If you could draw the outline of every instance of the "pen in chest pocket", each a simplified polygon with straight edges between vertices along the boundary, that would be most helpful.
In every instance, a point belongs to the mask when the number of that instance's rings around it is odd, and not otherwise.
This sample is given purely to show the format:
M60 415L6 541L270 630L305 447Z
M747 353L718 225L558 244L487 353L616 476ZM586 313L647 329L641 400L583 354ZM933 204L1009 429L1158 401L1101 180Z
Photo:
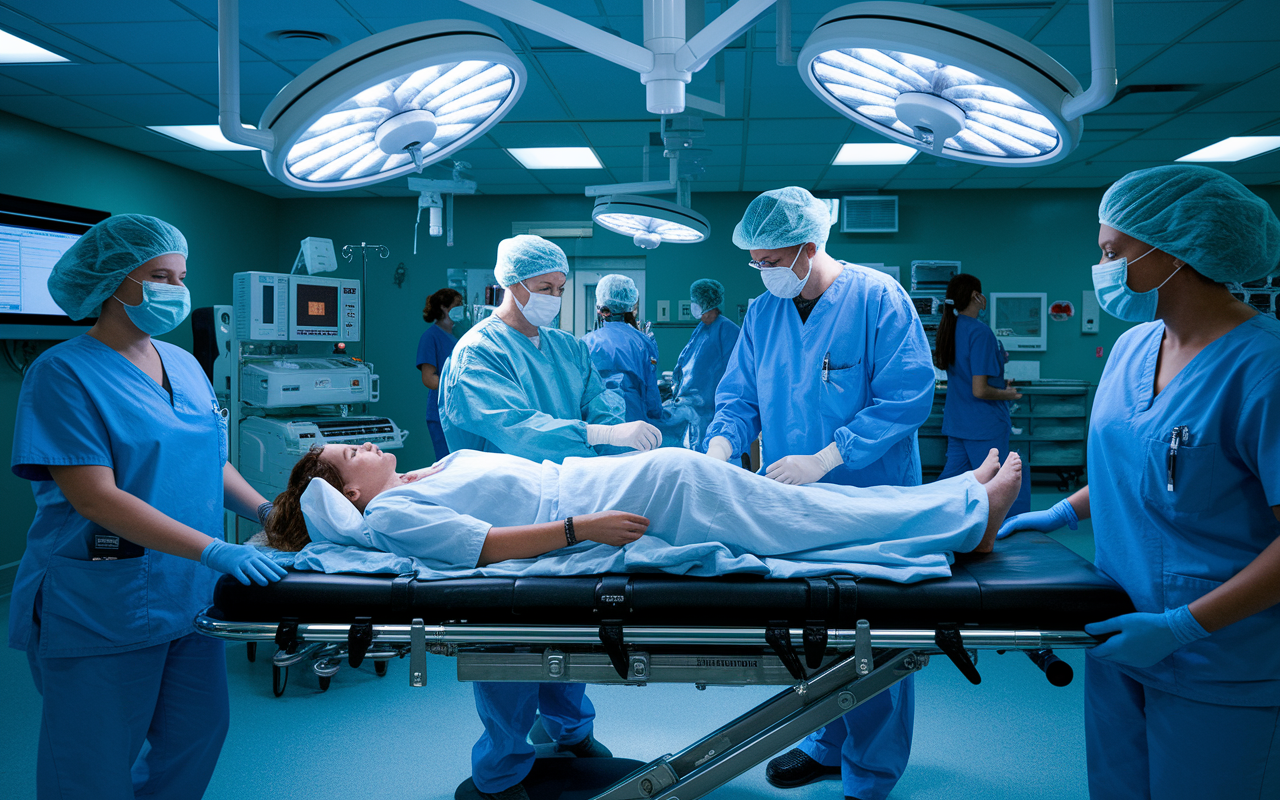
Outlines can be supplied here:
M829 352L824 355L822 370L822 382L829 382L830 358L830 354Z
M1176 461L1180 445L1187 443L1189 436L1189 430L1187 426L1175 426L1170 434L1169 446L1166 457L1167 487L1168 492L1174 491L1174 485L1176 470Z

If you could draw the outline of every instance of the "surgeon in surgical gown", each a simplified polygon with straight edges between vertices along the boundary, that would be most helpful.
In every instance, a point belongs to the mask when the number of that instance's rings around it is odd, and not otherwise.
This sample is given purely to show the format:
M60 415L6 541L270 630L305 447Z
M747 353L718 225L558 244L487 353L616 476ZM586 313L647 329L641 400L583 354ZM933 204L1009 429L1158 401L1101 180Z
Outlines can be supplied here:
M557 245L538 236L522 235L499 242L495 275L507 291L496 313L473 327L460 339L442 376L440 402L441 421L450 451L466 449L510 454L540 462L546 459L558 463L571 456L586 457L622 450L650 450L662 440L658 430L644 421L623 422L623 404L617 394L606 390L585 346L568 333L551 326L558 316L568 271L568 259ZM594 710L581 684L475 683L475 698L486 731L472 750L473 781L482 795L502 794L503 800L518 800L525 795L520 783L532 767L535 751L526 741L528 727L517 723L531 703L538 707L547 732L560 748L581 757L610 755L591 735Z
M657 343L637 328L635 312L639 296L638 288L632 279L624 275L611 274L603 276L596 287L596 311L602 322L597 329L585 335L582 340L589 350L594 364L608 387L621 395L626 406L624 414L627 421L643 420L656 423L662 416L662 406L657 384L656 368L658 357Z
M703 435L710 423L714 414L716 389L724 373L741 328L722 313L725 297L724 286L716 280L699 279L690 286L692 312L699 322L685 347L679 355L674 373L676 387L672 401L667 402L670 408L688 404L696 415L696 423L689 425L686 436L686 445L693 449L702 450Z
M745 451L759 433L766 476L790 485L825 482L854 486L917 485L922 480L916 433L932 408L934 376L927 339L906 291L885 273L834 259L824 249L832 219L827 206L800 187L768 191L752 201L733 233L734 244L748 252L768 291L750 304L738 343L717 391L715 416L706 434L707 453L723 460ZM765 776L773 785L788 788L840 775L845 796L865 800L884 800L903 773L909 756L913 721L914 683L910 677L806 739L799 747L770 762Z

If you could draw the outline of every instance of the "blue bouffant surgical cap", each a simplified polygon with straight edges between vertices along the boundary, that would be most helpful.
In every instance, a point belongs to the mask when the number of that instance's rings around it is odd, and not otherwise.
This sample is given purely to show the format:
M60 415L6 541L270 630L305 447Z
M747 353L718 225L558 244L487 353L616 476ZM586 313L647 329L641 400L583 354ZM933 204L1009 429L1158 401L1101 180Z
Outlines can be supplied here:
M605 307L616 313L624 313L632 310L638 301L638 290L633 280L625 275L609 274L601 278L596 287L596 307Z
M779 249L813 241L820 251L824 248L833 221L828 206L805 189L798 187L788 187L767 191L754 199L733 231L732 242L742 250L766 250Z
M722 284L712 279L700 279L692 284L690 288L691 301L701 307L704 312L721 307L724 300L724 288Z
M1099 222L1174 256L1211 280L1219 283L1252 281L1273 272L1280 261L1280 222L1271 207L1237 180L1215 169L1191 165L1171 165L1130 172L1107 189L1099 209Z
M557 245L541 237L533 235L519 235L501 241L498 246L495 273L497 279L505 288L532 277L552 272L568 274L568 262L563 250Z
M103 302L115 292L128 274L149 260L170 253L188 255L187 241L177 228L155 217L133 214L111 216L89 229L56 263L47 281L47 287L53 300L73 320L99 316Z

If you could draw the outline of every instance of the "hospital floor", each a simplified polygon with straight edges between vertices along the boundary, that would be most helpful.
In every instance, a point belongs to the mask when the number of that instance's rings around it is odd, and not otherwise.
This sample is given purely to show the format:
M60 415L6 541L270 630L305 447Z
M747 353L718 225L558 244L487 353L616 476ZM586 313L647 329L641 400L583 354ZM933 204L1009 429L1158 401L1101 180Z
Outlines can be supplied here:
M368 663L358 670L343 666L323 694L313 674L294 669L283 697L272 696L270 656L263 647L256 663L248 663L244 645L227 647L232 713L231 727L206 800L259 797L283 800L389 796L409 800L450 800L457 784L470 775L469 750L481 731L469 684L456 682L454 659L429 656L427 687L410 688L405 661L391 662L386 677L377 677ZM1064 689L1051 686L1040 671L1020 653L980 652L981 685L971 686L945 657L936 656L917 677L914 744L908 770L890 797L894 800L1087 800L1083 727L1083 652L1074 650L1058 654L1076 670L1076 680ZM708 687L657 684L643 687L590 687L587 692L597 708L596 736L617 755L647 761L681 749L782 690L778 687ZM36 745L41 700L33 688L24 653L0 648L0 685L6 687L4 723L0 728L0 798L34 798ZM836 780L785 791L770 787L760 764L708 796L714 800L838 800L843 796ZM1078 531L1055 537L1086 558L1093 558L1092 532L1086 521ZM1047 508L1065 495L1048 488L1035 487L1032 509ZM0 642L7 641L8 599L0 600Z

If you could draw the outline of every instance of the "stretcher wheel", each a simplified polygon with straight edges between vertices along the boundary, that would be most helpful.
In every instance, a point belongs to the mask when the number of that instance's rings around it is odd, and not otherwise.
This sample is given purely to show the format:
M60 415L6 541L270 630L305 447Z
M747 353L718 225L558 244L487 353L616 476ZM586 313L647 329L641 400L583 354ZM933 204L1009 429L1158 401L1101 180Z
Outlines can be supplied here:
M288 682L288 667L282 668L273 664L273 692L275 697L279 697L283 695Z
M320 690L324 692L328 690L330 686L331 680L331 676L318 676L319 686Z
M374 662L374 667L376 675L383 678L387 673L387 662L380 660Z
M251 663L255 662L256 656L257 642L249 642L246 644L247 656L247 660Z

